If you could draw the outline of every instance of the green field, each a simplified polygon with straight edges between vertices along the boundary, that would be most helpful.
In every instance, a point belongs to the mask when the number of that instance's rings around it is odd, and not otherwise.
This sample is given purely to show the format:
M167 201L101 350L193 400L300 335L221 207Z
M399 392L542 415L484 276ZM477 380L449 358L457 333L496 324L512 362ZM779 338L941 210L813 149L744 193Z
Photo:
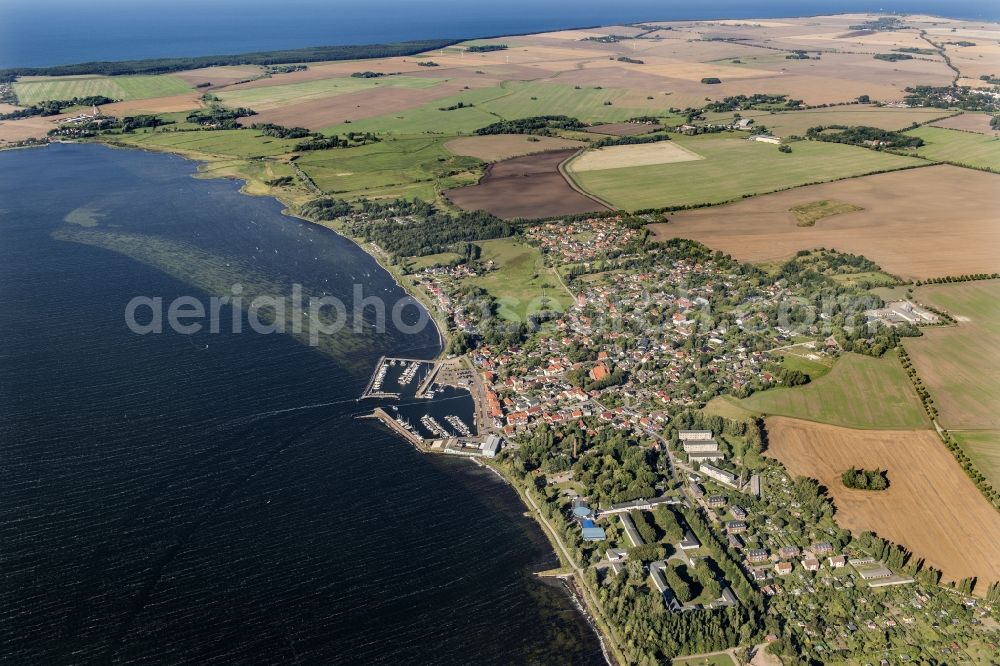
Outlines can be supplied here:
M756 125L766 126L774 135L785 137L793 135L804 136L807 129L814 126L827 125L868 126L891 130L901 130L911 126L915 122L920 124L951 115L953 111L929 108L891 108L857 104L815 109L811 109L773 113L765 110L745 110L739 112L741 117L754 119ZM707 122L718 123L728 123L733 121L734 112L705 114Z
M917 136L925 140L925 145L917 149L917 154L928 159L977 168L985 168L1000 170L1000 138L978 133L935 127L923 127L907 132L908 135Z
M950 431L972 461L976 469L986 477L994 488L1000 487L1000 431Z
M827 374L804 386L788 388L776 388L760 392L742 400L725 397L717 400L728 403L722 409L732 415L738 413L731 408L742 408L746 413L784 416L861 429L905 429L928 428L928 423L920 402L895 353L890 352L880 359L851 353L844 354ZM719 405L710 405L709 412L721 413Z
M191 91L192 87L180 78L166 75L160 76L90 76L50 78L32 77L19 81L13 85L21 105L29 105L48 100L65 100L73 98L100 95L119 100L145 99L180 94Z
M484 105L489 100L507 94L502 88L496 87L463 91L457 94L408 109L384 115L354 121L324 128L322 132L342 134L348 131L362 132L367 131L374 132L380 135L387 134L406 136L425 134L448 135L471 134L474 130L497 121L497 117L486 110ZM459 102L473 106L449 111L441 111Z
M478 176L479 159L452 156L442 147L447 138L426 137L403 139L390 138L381 142L353 148L304 153L297 163L323 190L347 198L366 196L370 197L393 196L417 197L433 200L439 190L450 186L474 182Z
M579 86L538 82L507 81L500 85L505 94L483 104L484 108L491 113L506 119L543 115L560 114L575 117L585 122L619 122L633 117L655 113L656 109L637 107L618 106L617 100L628 94L626 90L606 88L599 89L591 86Z
M1000 429L1000 308L1000 279L939 285L926 285L915 289L915 298L945 311L959 321L956 326L928 328L920 338L908 338L903 343L921 379L925 383L939 410L939 422L947 429Z
M720 202L795 186L923 164L922 160L883 153L846 145L813 141L791 143L793 153L780 153L776 145L746 140L745 134L723 133L688 137L674 137L678 144L704 157L702 160L574 173L573 178L582 188L619 207L631 210L650 208Z
M573 297L564 287L552 268L546 267L538 249L522 241L510 238L477 242L482 248L482 261L494 261L497 267L494 271L472 278L466 278L465 282L480 287L498 300L499 316L514 321L523 321L526 315L540 310L544 304L550 310L561 311L573 303Z
M341 133L351 130L402 135L431 134L470 134L476 129L504 119L512 119L537 115L560 114L576 117L586 122L614 122L652 113L651 109L620 107L613 103L627 93L623 90L587 87L535 82L512 82L493 87L469 90L407 110L324 128L324 132ZM471 104L472 108L447 111L439 110L459 103ZM612 106L605 106L604 101L612 101Z
M381 87L418 88L430 88L440 83L441 79L400 76L392 76L377 78L364 78L348 76L290 84L250 88L218 93L219 98L229 106L244 106L256 109L274 108L291 103L299 103L337 95L368 90Z
M300 140L284 140L265 136L252 131L240 130L196 131L169 131L116 135L114 140L132 145L154 149L177 151L189 151L210 155L241 158L275 156L289 153Z

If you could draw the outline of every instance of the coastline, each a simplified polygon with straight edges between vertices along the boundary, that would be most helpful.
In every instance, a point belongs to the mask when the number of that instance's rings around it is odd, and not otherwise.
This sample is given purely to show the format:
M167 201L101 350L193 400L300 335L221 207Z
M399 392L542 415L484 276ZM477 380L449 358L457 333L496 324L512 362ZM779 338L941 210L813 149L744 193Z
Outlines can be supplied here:
M527 511L548 541L561 566L573 569L573 583L563 586L576 607L597 636L603 655L610 666L627 663L596 599L592 599L579 567L570 559L557 534L542 516L539 508L528 495L528 490L518 484L497 465L488 464L477 458L469 458L476 464L490 470L515 491ZM402 279L402 274L383 263L369 244L346 233L336 225L310 219L293 213L294 202L281 197L268 186L264 185L265 192L254 192L248 189L258 184L250 178L236 173L210 173L202 167L221 162L201 157L189 151L182 152L111 143L103 141L91 141L86 143L94 143L117 149L138 150L173 155L199 164L197 172L193 177L218 178L244 181L238 192L248 196L263 196L273 198L284 206L283 214L329 230L352 242L393 278L398 285L424 308L433 322L440 342L440 351L432 360L443 358L447 341L435 307L419 291ZM480 408L475 392L469 391L476 410ZM417 450L423 453L434 453L425 447L417 446Z

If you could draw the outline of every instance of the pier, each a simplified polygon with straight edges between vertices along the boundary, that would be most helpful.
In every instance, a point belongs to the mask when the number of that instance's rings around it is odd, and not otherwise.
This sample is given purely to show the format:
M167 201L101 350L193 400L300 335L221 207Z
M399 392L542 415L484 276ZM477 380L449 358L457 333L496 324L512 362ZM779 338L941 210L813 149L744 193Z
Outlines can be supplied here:
M403 437L421 451L425 451L424 440L419 435L401 425L397 420L380 407L377 407L371 414L365 415L359 418L376 418L380 420L392 430Z

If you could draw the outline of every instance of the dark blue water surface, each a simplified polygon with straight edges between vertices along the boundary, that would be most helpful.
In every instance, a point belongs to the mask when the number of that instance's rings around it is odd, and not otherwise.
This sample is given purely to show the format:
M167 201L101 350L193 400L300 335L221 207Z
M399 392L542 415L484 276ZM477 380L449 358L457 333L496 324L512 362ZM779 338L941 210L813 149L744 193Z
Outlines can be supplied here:
M509 487L467 461L422 455L375 423L353 418L367 406L354 402L378 356L403 350L408 356L429 357L438 351L437 333L343 333L318 350L287 334L219 333L135 335L125 326L124 307L133 296L209 298L239 282L247 293L284 293L296 282L307 293L350 297L355 282L388 298L403 297L400 288L357 247L333 233L282 215L276 201L240 195L236 182L193 179L194 165L180 158L87 145L55 145L45 148L0 153L0 540L0 639L5 664L201 664L602 663L597 640L562 589L541 584L531 572L556 565L546 542Z
M221 54L319 45L376 43L427 38L467 38L636 21L755 17L760 18L865 11L888 11L937 14L966 18L998 19L1000 4L992 0L723 0L707 5L676 0L512 0L485 3L478 0L264 0L174 0L168 3L136 2L129 0L6 0L0 3L0 67L53 65L94 60L114 60L185 55Z

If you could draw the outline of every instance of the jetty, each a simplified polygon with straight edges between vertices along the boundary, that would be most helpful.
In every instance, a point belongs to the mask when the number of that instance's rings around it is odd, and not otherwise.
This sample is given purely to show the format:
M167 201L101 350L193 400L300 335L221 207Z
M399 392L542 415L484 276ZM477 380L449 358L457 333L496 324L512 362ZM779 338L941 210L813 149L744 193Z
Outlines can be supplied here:
M380 420L392 430L403 437L421 451L425 450L423 438L409 428L402 422L393 417L379 406L370 414L362 416L358 418L376 418Z

